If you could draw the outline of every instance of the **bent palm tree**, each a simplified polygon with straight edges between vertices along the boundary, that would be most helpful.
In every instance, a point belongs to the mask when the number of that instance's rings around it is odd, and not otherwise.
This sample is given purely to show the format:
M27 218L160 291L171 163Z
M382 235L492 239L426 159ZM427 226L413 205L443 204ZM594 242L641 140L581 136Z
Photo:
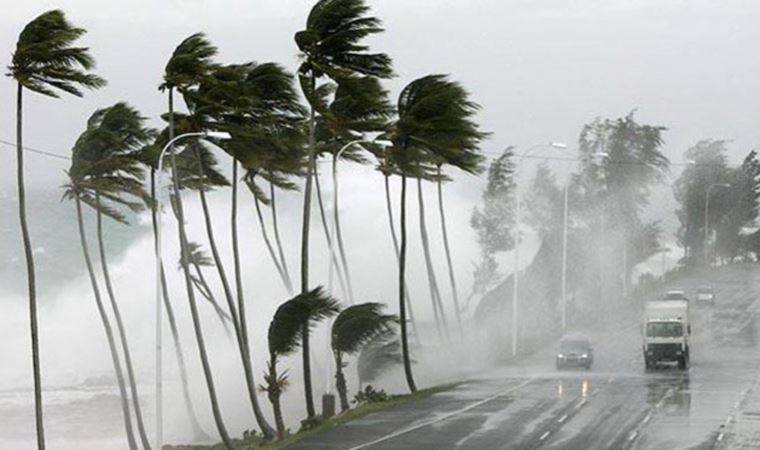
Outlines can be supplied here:
M355 74L376 76L382 78L390 77L392 73L390 57L382 53L374 54L367 51L368 47L361 42L364 38L382 31L379 19L366 15L369 9L364 0L319 0L311 10L306 22L305 29L296 33L295 40L304 60L299 69L299 79L302 91L309 104L308 139L308 161L304 193L301 245L301 293L309 292L309 237L312 190L312 178L316 171L316 126L317 108L321 108L317 91L317 81L326 75L334 80L341 76L350 76ZM309 347L308 339L303 342L303 358L304 386L307 415L311 418L315 413L311 383ZM309 326L305 323L304 330Z
M188 89L198 84L202 78L207 75L211 65L211 59L217 50L204 38L203 34L197 33L184 40L175 50L165 69L164 82L161 86L162 90L168 90L169 116L169 139L174 139L174 112L173 93L175 89L183 90ZM181 254L183 258L182 267L195 334L215 422L220 435L226 448L233 450L233 444L227 432L219 407L216 391L208 357L200 320L198 313L192 279L187 258L188 252L188 241L185 228L184 215L178 176L177 159L175 152L171 149L172 190L177 217Z
M341 405L341 410L345 411L349 409L346 378L343 370L346 366L345 357L359 352L369 343L381 337L386 337L393 334L392 325L398 322L397 316L381 314L385 305L377 303L363 303L348 307L339 313L332 325L331 338L331 343L336 365L336 388L339 394Z
M35 269L30 236L27 223L24 171L22 124L23 110L23 88L51 97L58 97L58 90L80 97L82 88L95 89L103 86L106 82L101 78L88 72L95 64L87 48L71 46L75 41L85 33L84 29L75 27L66 20L64 13L58 10L52 10L44 13L26 25L20 34L8 73L17 83L16 137L17 187L19 202L19 219L23 242L27 273L35 405L35 418L38 449L43 450L45 446L43 419L37 312Z
M194 435L196 441L209 440L209 438L200 425L191 399L184 353L180 339L173 306L170 300L165 271L162 263L161 269L161 288L163 304L169 324L175 351L182 387L183 400ZM156 144L143 147L140 158L144 164L148 165L150 172L150 193L149 206L151 210L151 218L154 241L154 246L158 246L157 233L158 210L156 199L156 181L157 159L161 148Z
M272 405L279 439L283 438L285 434L285 427L280 404L280 398L287 385L287 372L278 372L277 364L279 359L295 352L305 339L304 332L308 333L311 325L335 315L339 310L337 301L325 294L321 286L310 291L298 295L279 306L270 324L268 332L268 340L269 354L268 369L264 376L266 384L259 388L266 392Z
M413 376L407 336L405 294L406 244L406 177L429 177L434 169L434 161L441 159L466 171L472 171L474 166L466 163L480 158L475 152L479 143L485 136L471 119L478 106L469 100L467 92L457 83L450 81L443 75L429 75L411 82L400 93L397 107L398 118L389 128L388 137L393 143L389 156L389 166L401 176L399 277L398 288L402 354L406 379L410 390L415 392L416 388Z

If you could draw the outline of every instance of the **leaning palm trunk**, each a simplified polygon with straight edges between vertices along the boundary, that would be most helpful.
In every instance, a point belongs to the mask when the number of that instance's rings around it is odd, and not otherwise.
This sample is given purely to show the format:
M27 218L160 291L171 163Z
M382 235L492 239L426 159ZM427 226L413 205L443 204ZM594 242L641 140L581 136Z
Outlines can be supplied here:
M188 415L195 438L199 440L207 438L206 434L201 427L194 410L190 394L187 372L182 346L179 338L175 315L169 297L167 284L163 266L160 267L161 273L161 285L163 302L170 327L182 385L182 392L186 410ZM156 240L158 213L156 206L151 208L151 215L154 237L154 245L158 245L158 241ZM156 202L155 169L151 168L150 174L151 178L151 198L154 206Z
M226 430L220 411L214 383L209 362L196 302L192 279L189 271L188 254L188 242L185 230L184 215L177 174L176 156L172 148L171 155L171 160L173 188L178 219L178 227L181 251L181 262L193 325L212 409L213 416L219 433L225 446L229 450L234 450L233 444ZM173 89L169 89L170 135L170 139L173 139L173 130L174 126L173 115Z
M301 293L306 294L309 290L309 239L312 191L312 177L316 173L315 136L316 119L314 106L310 105L308 145L308 164L304 192L304 202L302 222L301 251ZM302 357L305 400L307 415L310 419L316 415L314 406L311 379L309 344L309 324L307 320L302 327ZM310 77L310 84L311 92L314 93L316 81L313 72Z
M419 224L429 287L434 311L436 314L436 324L438 328L439 337L442 329L444 334L441 337L449 338L448 328L435 273L430 252L430 248L426 225L424 203L421 177L417 177L419 215Z
M281 261L278 257L270 240L263 217L259 200L254 194L254 203L259 224L262 235L264 241L270 256L281 279L285 287L289 294L292 294L292 284L284 269L283 269Z
M284 439L286 431L280 403L280 399L282 392L283 386L280 382L277 372L276 366L277 360L277 356L272 353L268 366L267 384L266 388L267 394L273 409L273 413L277 430L277 436L278 440Z
M439 165L437 169L438 174L437 185L438 202L443 240L446 258L447 262L449 279L451 286L455 312L459 329L460 337L464 337L456 281L452 263L451 255L446 224L446 217L444 212L442 186L441 175L441 166Z
M280 237L277 212L274 184L270 181L270 196L271 208L273 231L278 251L280 261L280 265L284 273L288 288L288 292L292 295L293 291L292 281L290 275L282 244Z
M392 206L391 202L389 182L389 175L384 174L384 180L387 214L388 212L389 225L397 263L399 258L399 245L394 223ZM412 325L412 330L418 344L420 344L420 338L413 312L413 308L409 296L409 291L408 286L405 281L404 286L404 292L407 311L409 315L409 319Z
M137 427L140 438L143 448L150 449L149 440L144 425L132 360L125 328L118 304L116 301L114 292L110 277L103 238L102 227L102 214L98 209L97 214L97 234L99 253L103 275L107 293L114 316L121 345L130 389ZM100 197L96 193L96 205L100 208Z
M130 450L136 450L137 446L132 425L128 396L125 384L122 370L111 326L101 298L100 292L90 257L83 225L81 202L77 195L75 200L77 215L79 235L85 261L101 321L105 331L120 392L121 403L128 443Z
M336 381L336 389L339 395L341 407L341 411L344 412L350 408L348 399L347 390L347 385L345 376L343 369L345 365L342 359L341 353L336 351L335 353L336 373L335 377Z
M344 270L346 283L348 290L350 303L353 304L355 300L354 299L352 283L350 273L350 268L348 264L341 231L338 206L338 189L337 172L335 169L335 165L337 164L336 155L333 155L333 178L334 200L333 210L335 230L334 238L338 245L342 265Z
M400 253L398 261L399 265L399 281L398 285L400 329L401 339L402 355L406 381L411 392L416 392L416 386L413 377L408 343L405 298L405 287L406 285L405 278L407 240L406 217L406 189L407 187L406 176L403 172L401 176L402 181L401 186L400 217Z
M247 325L245 305L242 282L242 277L238 242L237 219L237 162L233 157L232 182L232 205L231 212L232 242L237 299L238 303L238 312L240 323L240 337L244 351L243 359L244 369L246 372L246 379L248 386L250 400L255 418L260 429L265 438L270 439L275 436L275 431L266 420L260 407L256 391L256 386L253 377L250 344L247 331Z
M26 203L24 173L23 134L22 120L23 116L23 86L19 83L17 89L17 118L16 129L17 147L16 151L17 169L17 187L19 202L19 217L27 269L28 292L29 298L30 328L32 351L32 359L34 386L35 416L38 450L45 450L42 397L37 310L35 269L31 241L26 218Z
M329 251L329 257L330 263L336 274L343 297L351 303L352 301L352 294L350 286L347 287L347 278L344 278L341 266L334 252L333 237L330 233L321 193L321 187L318 173L314 172L314 179L320 215Z

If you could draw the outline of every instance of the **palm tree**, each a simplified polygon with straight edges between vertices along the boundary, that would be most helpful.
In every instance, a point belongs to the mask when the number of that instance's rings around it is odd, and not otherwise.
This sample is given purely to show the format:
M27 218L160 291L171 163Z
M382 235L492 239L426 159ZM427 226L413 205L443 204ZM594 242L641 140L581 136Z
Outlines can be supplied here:
M428 283L439 338L450 339L447 321L433 264L430 249L429 237L427 231L424 199L423 194L422 182L423 175L417 176L417 190L420 233Z
M140 174L130 163L129 158L124 155L111 152L111 145L115 143L114 136L107 131L99 129L109 109L96 111L88 122L87 130L78 139L73 150L72 165L68 172L69 184L65 186L64 198L75 200L81 245L101 321L105 331L119 387L127 437L130 449L137 449L133 431L128 396L121 364L111 324L104 306L90 256L84 229L81 203L88 204L98 212L102 211L112 217L125 220L118 208L103 203L100 199L101 194L116 204L137 210L139 205L123 197L121 190L123 186L131 185L139 189L139 181L132 176ZM134 404L139 408L139 402ZM123 180L118 177L123 176Z
M305 29L296 33L295 40L304 60L299 69L299 79L303 93L309 103L308 140L308 162L304 193L304 202L301 243L301 293L309 292L309 237L312 189L312 178L316 170L316 124L317 108L321 107L317 93L317 81L326 75L334 80L341 76L368 75L383 78L390 77L392 73L390 57L382 53L374 54L368 52L368 47L361 42L364 38L382 31L379 19L366 15L369 9L364 0L319 0L311 10L306 22ZM308 338L303 344L304 387L307 413L312 418L315 414L311 382ZM305 323L304 330L309 326Z
M433 162L438 158L466 171L473 171L473 166L466 163L479 157L474 152L485 135L471 119L478 106L469 100L467 92L457 83L449 80L443 75L429 75L411 82L400 92L397 109L398 118L389 128L387 136L393 143L389 156L389 163L395 173L399 173L401 177L399 278L398 287L402 353L407 384L412 392L416 391L411 365L406 327L405 280L407 236L406 231L406 177L428 177L435 168Z
M142 186L144 175L137 157L139 149L153 136L153 130L144 127L145 118L125 103L118 103L114 106L96 112L90 120L87 139L80 144L85 147L81 150L91 158L90 163L94 166L88 177L95 200L94 204L84 201L95 210L97 218L97 235L99 252L105 285L116 323L125 363L139 435L144 448L150 447L143 420L132 360L125 328L112 284L108 266L102 228L103 214L123 224L128 223L125 217L108 203L125 206L137 212L142 209L142 201L148 197ZM134 202L128 197L135 197Z
M16 137L17 185L19 204L19 217L27 269L35 406L35 415L38 449L45 449L43 418L37 314L35 269L31 241L27 224L22 131L23 103L23 92L24 88L56 99L61 91L77 96L82 96L81 88L95 89L104 86L106 81L88 71L94 67L94 61L87 48L71 46L75 41L85 33L84 29L75 27L67 21L63 13L57 9L43 13L26 25L19 37L9 70L9 74L17 83Z
M331 338L331 343L336 365L336 388L339 394L341 405L341 411L349 410L346 379L343 370L346 366L345 357L359 352L368 344L381 337L385 337L395 334L392 325L398 322L397 316L381 314L385 305L377 303L363 303L348 307L339 313L332 325Z
M200 425L191 399L184 353L180 339L173 306L170 300L164 267L161 265L161 287L163 303L171 333L178 365L182 387L183 398L190 423L196 441L208 440L208 437ZM142 162L149 167L150 179L149 206L151 210L151 217L154 240L154 246L158 245L157 236L157 229L158 211L156 207L156 173L159 153L161 148L159 140L152 145L146 145L140 153Z
M279 439L283 438L286 432L280 405L280 398L288 383L288 377L287 372L278 372L277 364L279 359L295 352L306 339L304 332L309 334L310 326L318 322L331 317L338 313L339 309L337 301L325 294L321 286L310 291L298 295L279 306L270 324L268 332L268 340L269 354L268 369L264 376L267 385L261 385L260 390L267 392L269 400L272 404Z
M361 152L364 147L349 144L360 139L367 133L380 132L385 130L387 122L392 114L393 109L388 99L388 93L380 84L377 78L372 76L339 77L332 101L322 100L326 105L317 119L316 134L319 154L330 154L332 158L333 172L334 206L332 204L335 240L339 253L348 292L348 299L352 304L354 300L353 287L341 229L338 204L337 157L363 164L369 162ZM314 173L320 210L324 218L318 173ZM333 249L326 222L323 218L323 224L328 240L329 249ZM378 151L368 143L363 143L371 151ZM333 90L329 89L324 95Z
M169 115L169 139L174 139L174 112L173 93L175 89L183 91L197 85L203 77L207 75L211 67L211 59L217 50L205 38L203 34L197 33L184 40L175 50L165 69L164 82L161 86L162 90L168 91ZM188 241L185 228L184 213L182 203L176 153L172 149L170 159L171 163L174 205L176 210L180 242L181 254L184 259L182 266L195 334L213 413L216 425L225 446L231 450L233 445L222 419L207 353L196 302L192 279L187 259L188 251ZM233 316L233 323L237 323Z

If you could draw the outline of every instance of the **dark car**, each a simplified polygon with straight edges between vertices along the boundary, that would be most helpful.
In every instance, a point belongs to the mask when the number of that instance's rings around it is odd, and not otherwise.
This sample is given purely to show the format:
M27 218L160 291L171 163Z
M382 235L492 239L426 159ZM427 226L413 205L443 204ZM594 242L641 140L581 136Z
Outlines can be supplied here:
M557 369L562 369L568 367L583 367L589 370L593 363L593 349L588 339L583 337L569 337L561 339L556 359L556 365Z

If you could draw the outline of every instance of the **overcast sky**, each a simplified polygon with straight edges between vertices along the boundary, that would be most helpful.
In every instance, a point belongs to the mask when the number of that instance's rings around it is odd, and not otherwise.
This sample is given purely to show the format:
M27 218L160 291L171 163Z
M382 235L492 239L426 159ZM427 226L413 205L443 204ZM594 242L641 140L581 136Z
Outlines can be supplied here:
M494 133L484 150L495 153L510 143L524 146L551 140L575 143L581 126L597 116L618 117L637 107L638 120L667 126L666 153L675 162L682 161L682 152L697 140L710 137L732 139L731 154L735 161L760 141L758 111L760 60L756 52L760 36L760 2L748 0L631 1L581 0L512 1L506 0L370 0L374 13L384 21L386 33L372 40L372 49L392 55L398 76L388 83L394 98L405 82L428 73L448 73L463 82L483 108L479 118L484 128ZM292 35L302 27L313 0L121 0L117 2L97 0L31 0L6 4L0 17L0 53L6 66L23 25L50 8L63 8L72 22L90 31L83 40L98 61L97 72L108 80L109 86L82 99L68 97L56 100L28 93L25 105L26 145L66 154L93 110L125 99L153 119L165 110L165 99L157 90L163 68L174 47L189 34L203 30L219 48L222 62L277 61L295 70L298 56ZM0 79L0 140L14 140L14 84L7 78ZM32 184L61 185L63 164L30 156L28 172ZM7 192L13 185L12 158L8 146L0 146L0 188Z

